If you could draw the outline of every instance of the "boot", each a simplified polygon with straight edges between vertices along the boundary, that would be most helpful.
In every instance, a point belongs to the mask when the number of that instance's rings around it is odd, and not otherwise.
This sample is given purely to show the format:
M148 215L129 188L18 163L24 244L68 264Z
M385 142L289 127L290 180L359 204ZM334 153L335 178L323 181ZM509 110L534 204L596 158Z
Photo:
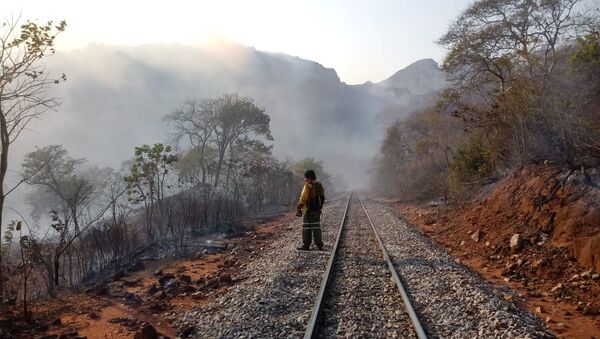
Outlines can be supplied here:
M308 251L309 249L309 247L303 246L295 248L300 251Z

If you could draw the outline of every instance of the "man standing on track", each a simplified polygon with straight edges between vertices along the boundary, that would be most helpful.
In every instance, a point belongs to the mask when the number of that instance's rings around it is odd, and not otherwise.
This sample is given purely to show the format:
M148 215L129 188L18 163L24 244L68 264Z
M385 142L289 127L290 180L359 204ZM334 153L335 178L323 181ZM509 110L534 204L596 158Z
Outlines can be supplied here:
M299 200L297 212L297 217L303 217L302 236L303 246L298 248L298 250L309 250L313 237L314 241L319 250L323 249L322 235L320 226L321 212L323 204L325 200L324 189L321 183L316 180L316 175L314 170L307 170L304 174L304 186Z

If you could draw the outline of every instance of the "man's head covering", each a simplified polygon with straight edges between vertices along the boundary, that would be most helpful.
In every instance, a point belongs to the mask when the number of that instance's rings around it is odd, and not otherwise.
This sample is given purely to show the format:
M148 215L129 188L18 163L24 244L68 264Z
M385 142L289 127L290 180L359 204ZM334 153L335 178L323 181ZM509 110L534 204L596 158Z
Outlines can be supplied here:
M316 180L316 174L314 170L310 169L306 171L305 170L304 176L305 178L313 180Z

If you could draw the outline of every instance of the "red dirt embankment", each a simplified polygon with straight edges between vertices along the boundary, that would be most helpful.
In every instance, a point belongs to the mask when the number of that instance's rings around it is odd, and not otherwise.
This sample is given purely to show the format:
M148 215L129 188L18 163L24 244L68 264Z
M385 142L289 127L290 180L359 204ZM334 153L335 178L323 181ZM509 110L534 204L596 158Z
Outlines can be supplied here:
M549 166L531 165L522 168L509 175L492 187L488 187L489 193L482 197L459 207L416 206L408 204L398 204L400 211L411 222L419 226L423 231L489 280L508 285L520 292L524 306L537 313L556 333L570 337L597 337L600 332L600 221L600 190L580 171L573 172ZM511 249L510 245L512 236L520 238L519 247Z

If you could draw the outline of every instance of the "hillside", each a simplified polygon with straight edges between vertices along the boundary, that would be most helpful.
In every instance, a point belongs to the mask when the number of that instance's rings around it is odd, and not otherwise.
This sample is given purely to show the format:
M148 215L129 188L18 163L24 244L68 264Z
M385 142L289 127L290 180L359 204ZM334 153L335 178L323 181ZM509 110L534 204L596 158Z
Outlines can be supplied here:
M557 323L570 323L573 331L570 335L576 335L576 323L592 333L600 326L598 318L600 311L600 279L596 272L600 272L600 191L597 187L600 177L597 170L588 170L585 175L580 171L570 171L546 165L529 165L516 170L496 184L483 187L477 199L458 207L400 205L400 211L412 222L420 226L424 232L449 249L451 253L489 279L498 283L506 284L522 292L524 304L544 318L550 318L550 326L559 333L563 333ZM575 312L584 317L572 317Z
M439 82L430 82L431 77L444 78L433 60L419 61L393 76L393 83L347 85L340 79L335 71L316 62L278 53L269 53L236 44L225 44L215 47L196 48L174 45L151 45L136 47L122 47L91 45L84 49L58 53L49 60L48 68L54 73L66 73L68 81L56 87L56 95L64 100L58 114L50 114L31 128L39 133L28 135L27 144L18 144L14 158L18 159L34 145L61 143L77 156L85 156L92 162L117 167L130 156L135 145L167 140L163 117L179 107L187 100L215 97L225 93L236 92L253 98L271 116L271 130L275 140L275 153L284 157L312 156L325 161L325 165L334 172L344 174L347 180L353 181L363 175L373 154L379 145L383 128L382 122L399 118L408 113L432 103L440 86ZM88 150L94 148L95 152L91 155Z
M432 59L424 59L416 62L397 72L377 85L387 88L394 88L405 89L416 95L424 95L435 91L442 90L446 85L446 80L444 74L438 70L438 64Z

